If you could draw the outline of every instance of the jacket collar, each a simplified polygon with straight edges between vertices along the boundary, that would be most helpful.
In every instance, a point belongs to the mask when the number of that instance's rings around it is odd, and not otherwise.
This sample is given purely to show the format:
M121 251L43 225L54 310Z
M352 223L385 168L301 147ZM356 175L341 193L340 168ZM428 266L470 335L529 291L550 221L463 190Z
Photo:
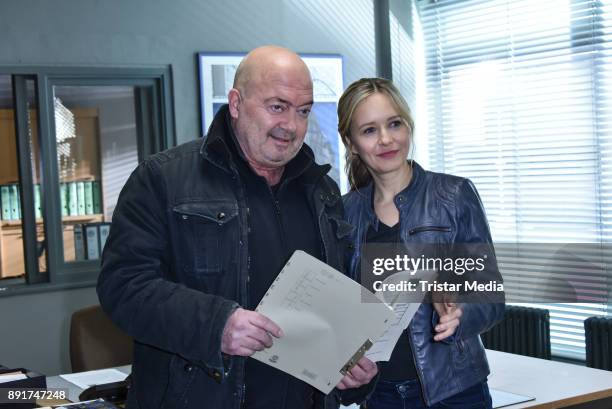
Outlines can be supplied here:
M234 133L230 123L228 105L224 104L215 115L202 144L200 149L200 153L202 157L227 172L232 172L230 165L233 161L230 148L227 143L227 138L230 132Z
M400 212L410 204L413 198L413 194L423 182L425 171L416 161L412 160L411 163L413 170L411 181L406 188L405 188L395 196L394 201L396 207ZM357 193L360 195L364 217L367 225L372 226L377 232L378 230L379 220L374 211L373 201L374 199L374 183L370 182L369 184L362 188L361 187Z
M202 157L228 173L234 172L235 165L237 160L246 160L240 147L237 142L231 122L228 104L223 104L215 116L209 128L208 133L200 148L200 153ZM322 165L316 164L313 151L308 145L304 143L296 156L288 163L285 171L290 171L293 176L298 177L306 184L313 184L321 177L328 173L331 168L330 164Z

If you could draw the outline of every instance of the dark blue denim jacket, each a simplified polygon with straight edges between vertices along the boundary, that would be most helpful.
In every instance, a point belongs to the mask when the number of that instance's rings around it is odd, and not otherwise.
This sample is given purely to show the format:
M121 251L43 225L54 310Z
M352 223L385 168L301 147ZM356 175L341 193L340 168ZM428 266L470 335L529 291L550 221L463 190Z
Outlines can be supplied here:
M434 326L438 321L438 315L429 303L423 303L415 315L408 329L415 362L425 402L430 405L455 394L479 382L484 381L489 373L489 369L484 349L479 334L486 331L503 318L504 309L503 293L493 303L466 303L461 305L463 312L460 325L454 335L442 342L433 341ZM480 198L473 184L468 179L423 170L417 163L413 161L413 178L409 187L395 197L394 202L399 211L400 235L402 243L430 243L434 244L467 243L490 244L492 249L492 242L488 224ZM358 280L362 246L369 227L377 229L379 221L372 207L373 184L344 195L345 214L348 222L355 227L350 236L353 246L353 251L349 259L349 273ZM502 281L496 266L491 270L486 271L487 280Z

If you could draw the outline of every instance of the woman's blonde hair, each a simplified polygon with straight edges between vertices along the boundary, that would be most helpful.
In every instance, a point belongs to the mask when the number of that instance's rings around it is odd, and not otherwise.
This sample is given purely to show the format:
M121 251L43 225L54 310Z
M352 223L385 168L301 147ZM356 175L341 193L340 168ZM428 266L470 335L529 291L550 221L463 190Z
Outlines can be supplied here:
M376 93L381 93L387 95L397 110L399 115L409 129L412 136L414 128L414 122L411 115L409 107L399 91L391 81L383 78L363 78L354 82L347 88L339 99L338 108L338 130L345 148L345 155L346 163L345 168L350 184L351 190L355 190L365 186L370 182L372 178L365 164L358 155L352 153L350 147L350 129L354 113L359 104L370 96Z

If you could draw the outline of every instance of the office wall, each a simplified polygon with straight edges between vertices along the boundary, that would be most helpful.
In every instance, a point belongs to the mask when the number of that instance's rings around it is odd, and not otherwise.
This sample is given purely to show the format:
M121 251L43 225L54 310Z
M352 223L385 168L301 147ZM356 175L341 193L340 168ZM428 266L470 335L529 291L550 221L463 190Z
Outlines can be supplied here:
M199 135L196 51L246 51L260 45L274 43L289 47L299 52L322 53L341 53L345 58L346 82L375 73L372 0L344 0L331 2L323 0L298 1L264 0L234 0L230 2L193 0L162 1L158 0L106 0L102 1L58 0L47 2L32 0L3 0L0 4L0 64L19 64L121 66L171 64L174 74L174 81L177 133L179 141L187 141Z
M0 364L11 367L24 367L47 374L53 374L70 372L69 348L68 350L70 316L72 312L84 307L98 303L94 288L79 289L48 292L0 298Z
M200 135L200 128L196 53L200 51L246 51L260 45L274 43L305 53L338 53L344 56L345 84L364 76L375 75L374 34L372 0L233 0L229 2L196 0L163 1L159 0L60 0L48 1L26 0L1 0L0 5L0 65L107 66L138 66L170 64L173 70L176 129L179 143L190 140ZM22 296L0 297L0 363L28 366L50 374L66 371L69 367L67 348L67 321L74 310L97 302L94 289L90 288Z

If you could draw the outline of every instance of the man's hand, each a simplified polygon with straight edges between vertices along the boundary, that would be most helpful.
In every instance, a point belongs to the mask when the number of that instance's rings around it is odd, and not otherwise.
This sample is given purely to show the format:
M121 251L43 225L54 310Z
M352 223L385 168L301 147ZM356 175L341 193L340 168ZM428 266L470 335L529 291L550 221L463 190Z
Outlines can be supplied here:
M250 356L256 352L272 346L273 342L271 335L277 338L284 336L281 328L271 320L263 315L253 311L238 308L231 314L226 323L222 336L221 351L226 354L231 355Z
M335 387L341 390L356 388L369 383L374 377L378 373L378 369L375 363L363 356L357 363L341 380Z
M433 337L435 341L441 341L453 335L460 323L460 318L462 315L462 311L460 307L457 307L456 303L445 302L445 303L434 302L433 305L440 318L438 323L434 329L437 334Z

